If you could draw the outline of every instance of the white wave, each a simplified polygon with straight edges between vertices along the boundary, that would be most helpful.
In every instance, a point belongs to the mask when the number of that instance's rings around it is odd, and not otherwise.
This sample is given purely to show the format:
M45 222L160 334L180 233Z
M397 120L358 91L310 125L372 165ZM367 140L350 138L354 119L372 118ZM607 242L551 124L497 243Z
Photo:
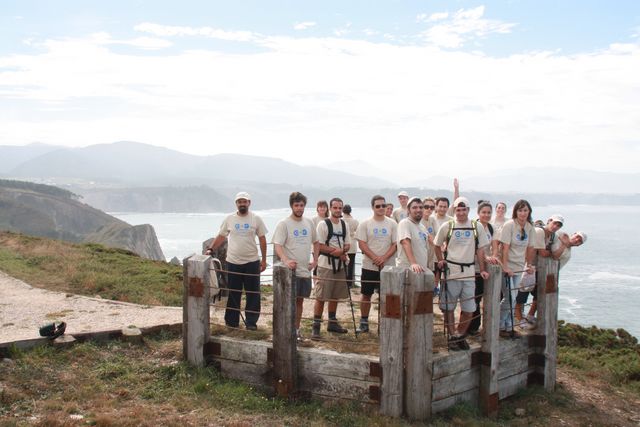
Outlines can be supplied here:
M622 280L640 281L640 276L636 276L618 273L604 272L595 272L597 273L592 273L589 277L590 280L599 281Z

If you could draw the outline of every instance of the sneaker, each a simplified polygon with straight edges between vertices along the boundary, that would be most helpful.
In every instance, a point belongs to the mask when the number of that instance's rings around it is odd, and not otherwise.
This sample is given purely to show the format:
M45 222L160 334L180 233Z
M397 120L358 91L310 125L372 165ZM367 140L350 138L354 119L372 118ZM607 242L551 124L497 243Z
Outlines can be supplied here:
M344 328L339 324L337 320L331 320L328 322L327 331L330 332L344 334L348 332L346 328Z
M320 339L321 336L320 331L320 323L318 322L319 323L314 322L312 328L312 334L311 339L314 340Z
M356 332L359 333L367 333L369 332L369 328L368 323L365 323L361 322L359 327Z
M520 328L524 329L528 326L528 322L527 320L523 318L518 321L516 321L516 326Z
M247 324L246 327L247 330L252 331L257 331L257 325Z
M458 345L459 349L464 351L469 350L470 350L470 347L468 343L464 337L460 337L460 338L458 341Z
M459 343L461 337L457 336L452 336L448 338L448 350L453 351L457 351L461 350Z
M537 320L536 320L535 316L531 315L527 315L526 320L530 325L535 325Z

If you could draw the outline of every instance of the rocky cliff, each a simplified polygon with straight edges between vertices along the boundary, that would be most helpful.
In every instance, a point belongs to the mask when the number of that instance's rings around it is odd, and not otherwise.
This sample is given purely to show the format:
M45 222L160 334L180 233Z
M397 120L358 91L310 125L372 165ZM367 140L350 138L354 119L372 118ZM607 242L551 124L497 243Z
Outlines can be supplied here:
M38 236L52 238L74 242L92 242L130 250L145 258L160 260L165 260L152 225L132 226L99 210L78 201L74 194L56 187L17 181L0 180L0 229Z

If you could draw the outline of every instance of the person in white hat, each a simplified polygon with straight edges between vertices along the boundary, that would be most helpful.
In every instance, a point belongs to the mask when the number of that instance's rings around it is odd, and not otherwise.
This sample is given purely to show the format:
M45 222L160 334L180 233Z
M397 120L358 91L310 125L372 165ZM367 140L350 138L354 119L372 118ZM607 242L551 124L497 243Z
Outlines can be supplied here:
M397 195L398 200L400 204L400 206L394 210L392 214L392 218L398 223L402 220L408 217L407 205L409 200L409 194L405 191L400 191Z
M439 269L443 271L448 270L447 280L440 298L440 308L444 314L444 321L449 335L448 346L450 350L469 350L469 345L465 339L468 327L476 307L475 296L475 262L477 258L479 264L481 277L486 280L490 277L486 269L486 258L484 250L489 247L489 241L482 226L478 227L478 223L469 219L470 203L465 197L458 197L453 204L455 218L444 223L438 230L434 242ZM454 313L459 299L461 308L460 318L456 329Z
M230 327L235 328L239 327L240 306L242 290L246 290L245 320L245 327L249 330L256 330L261 308L260 281L260 273L266 269L266 262L267 250L266 239L267 229L262 219L257 215L248 211L251 204L250 195L246 192L240 192L235 195L236 212L227 216L220 226L219 234L205 253L210 254L228 240L227 258L228 280L229 293L225 315L225 324ZM261 258L258 254L256 243L256 236L259 242Z

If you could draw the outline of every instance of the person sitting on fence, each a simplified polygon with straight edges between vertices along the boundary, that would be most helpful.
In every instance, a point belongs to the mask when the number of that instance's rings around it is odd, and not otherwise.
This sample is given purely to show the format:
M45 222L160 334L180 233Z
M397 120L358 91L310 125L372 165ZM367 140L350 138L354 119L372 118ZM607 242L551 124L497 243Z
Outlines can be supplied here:
M291 209L291 215L280 221L277 225L272 240L275 252L278 257L287 267L296 272L295 278L296 294L296 334L298 341L303 340L300 331L300 327L304 298L309 298L311 291L311 271L317 266L319 251L319 245L316 230L311 219L303 217L307 199L302 193L294 192L289 197L289 202ZM313 252L313 261L309 261L309 252Z
M384 196L376 195L371 198L371 207L373 211L373 216L363 221L358 227L355 234L360 249L363 254L361 281L361 315L359 332L364 333L369 332L368 318L371 304L371 297L375 290L379 294L380 284L380 272L385 265L394 265L397 245L397 224L391 219L385 216L386 203Z
M417 273L424 272L429 269L428 262L428 232L421 222L424 209L422 200L418 197L412 197L407 204L409 216L403 220L398 225L398 248L396 260L397 267L406 267Z
M470 348L465 338L469 323L476 309L475 296L475 262L476 256L479 264L481 277L485 280L489 279L489 274L486 270L486 261L484 249L489 246L489 241L482 225L478 225L477 220L469 221L470 202L464 197L458 197L453 204L455 218L441 225L434 241L439 270L448 271L440 299L440 307L444 314L444 321L449 335L448 346L450 350L466 350ZM459 299L461 307L461 313L457 328L455 327L454 312Z
M319 223L317 227L317 234L319 242L320 254L317 270L318 280L315 288L314 321L312 329L312 339L320 339L320 330L325 301L328 301L328 323L327 332L346 333L347 329L343 328L337 320L336 315L338 300L349 298L349 288L346 279L346 270L348 259L347 255L351 244L351 240L348 226L342 218L343 201L338 198L332 198L329 203L330 217Z
M237 212L227 216L220 226L219 234L205 253L210 254L220 246L228 239L227 260L229 293L225 315L225 325L235 328L239 327L240 305L243 287L246 292L245 325L248 330L256 330L261 308L260 281L260 273L266 269L266 258L267 254L266 237L267 229L262 219L257 215L248 211L251 204L250 194L244 192L238 192L235 198ZM261 260L258 254L255 238L258 237L261 254Z

